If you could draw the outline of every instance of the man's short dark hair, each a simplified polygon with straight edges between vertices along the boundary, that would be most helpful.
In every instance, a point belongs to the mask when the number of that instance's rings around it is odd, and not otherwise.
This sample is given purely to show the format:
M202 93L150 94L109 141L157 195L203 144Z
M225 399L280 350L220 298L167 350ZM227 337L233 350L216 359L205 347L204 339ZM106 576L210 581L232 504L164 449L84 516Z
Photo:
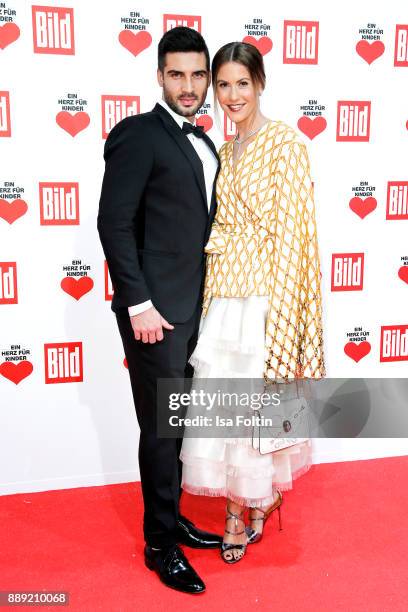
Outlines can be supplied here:
M163 72L165 64L165 56L167 53L182 52L191 52L204 53L206 58L206 65L208 72L210 69L210 60L208 48L202 35L195 30L194 29L182 26L178 26L166 32L162 37L158 45L158 68Z

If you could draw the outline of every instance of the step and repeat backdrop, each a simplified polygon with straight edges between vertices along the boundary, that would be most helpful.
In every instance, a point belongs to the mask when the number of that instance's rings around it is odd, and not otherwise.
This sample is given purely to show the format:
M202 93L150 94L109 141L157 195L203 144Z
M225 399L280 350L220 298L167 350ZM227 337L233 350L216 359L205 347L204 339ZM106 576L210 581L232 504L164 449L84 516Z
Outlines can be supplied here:
M408 6L399 2L361 2L331 10L327 2L288 2L280 6L259 0L222 5L208 2L125 0L93 2L58 0L43 6L23 0L0 0L0 494L136 480L138 432L124 355L111 305L112 286L95 226L103 171L103 145L110 130L121 118L150 110L162 93L156 82L157 43L164 32L178 24L194 28L204 35L212 56L221 45L239 39L255 45L264 56L268 83L262 99L263 113L294 126L309 148L314 185L321 260L327 375L333 377L406 377L408 365ZM315 462L408 453L406 440L333 440L315 442ZM235 135L234 125L215 112L212 90L197 119L218 146Z

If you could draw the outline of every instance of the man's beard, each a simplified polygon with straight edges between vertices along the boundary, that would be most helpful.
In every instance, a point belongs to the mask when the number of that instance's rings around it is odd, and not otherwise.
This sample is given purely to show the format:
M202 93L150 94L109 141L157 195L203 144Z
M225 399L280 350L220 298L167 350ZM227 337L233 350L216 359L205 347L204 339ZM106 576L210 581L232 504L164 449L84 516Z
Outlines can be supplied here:
M193 97L197 99L197 103L193 106L189 108L183 108L177 104L177 101L172 98L163 86L163 97L168 106L176 113L181 116L186 117L190 117L194 116L204 103L206 95L205 92L200 100L194 95L187 96L191 98Z

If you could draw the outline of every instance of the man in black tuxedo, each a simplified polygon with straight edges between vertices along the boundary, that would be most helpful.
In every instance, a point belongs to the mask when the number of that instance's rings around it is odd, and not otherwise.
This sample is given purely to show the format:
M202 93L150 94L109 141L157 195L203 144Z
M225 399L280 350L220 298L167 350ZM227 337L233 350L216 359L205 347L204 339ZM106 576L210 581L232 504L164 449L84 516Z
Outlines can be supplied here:
M139 460L144 507L145 563L150 569L154 569L165 584L182 591L192 593L202 592L206 587L180 549L178 543L199 548L216 548L221 546L222 537L199 529L179 513L181 466L179 458L181 439L157 438L157 378L191 378L192 372L188 361L197 341L205 263L204 248L215 212L214 184L219 165L216 148L204 131L194 124L196 111L204 104L210 80L209 53L202 35L189 28L177 27L163 35L158 48L158 81L163 90L163 99L149 112L122 120L111 130L105 145L104 157L106 162L98 215L98 230L107 261L114 290L112 309L115 313L125 352L140 431Z

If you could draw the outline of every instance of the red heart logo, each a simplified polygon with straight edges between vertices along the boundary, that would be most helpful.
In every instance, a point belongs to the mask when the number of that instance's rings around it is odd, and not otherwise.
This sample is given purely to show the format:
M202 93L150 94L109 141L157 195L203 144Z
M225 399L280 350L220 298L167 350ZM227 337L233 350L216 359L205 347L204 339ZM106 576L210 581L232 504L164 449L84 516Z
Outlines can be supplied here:
M398 274L399 278L408 284L408 266L401 266L399 270L398 269Z
M126 357L123 359L123 363L124 367L128 369L128 365Z
M359 343L353 342L349 342L344 346L344 350L345 354L356 362L358 362L364 357L371 351L371 344L367 341L363 341Z
M118 39L121 45L124 47L135 56L136 56L151 45L152 41L152 37L149 33L145 31L141 31L136 34L130 30L124 30L120 32Z
M0 198L0 217L2 218L10 224L11 224L26 213L28 209L27 203L21 199L17 199L9 201Z
M324 117L320 116L312 118L307 116L302 116L298 121L297 125L300 130L311 139L315 138L319 134L326 129L327 125L327 121Z
M354 197L349 201L349 205L350 209L362 219L373 211L377 206L377 199L371 196L363 199L360 197Z
M16 362L4 362L0 364L0 374L9 380L15 383L15 384L19 384L22 380L31 374L33 370L33 364L26 360L15 363Z
M264 56L272 50L273 44L272 40L268 36L264 36L259 38L256 38L252 36L246 36L242 41L246 43L251 44L257 48L260 53Z
M206 114L202 114L204 115L199 115L196 121L196 124L203 127L205 132L209 131L212 127L213 126L213 122L212 118L208 115Z
M4 49L10 44L17 40L20 35L20 30L18 26L14 23L9 22L2 26L0 26L0 49Z
M375 41L371 43L366 40L360 40L356 45L356 50L359 55L369 64L370 64L384 53L385 48L383 42L379 41Z
M65 277L61 282L61 288L67 293L73 297L78 300L84 295L92 289L94 285L92 278L88 276L85 276L78 279L74 277Z
M90 124L90 119L89 115L85 112L79 112L72 114L66 111L60 111L56 116L56 121L59 126L67 132L74 138L78 133L86 128Z

